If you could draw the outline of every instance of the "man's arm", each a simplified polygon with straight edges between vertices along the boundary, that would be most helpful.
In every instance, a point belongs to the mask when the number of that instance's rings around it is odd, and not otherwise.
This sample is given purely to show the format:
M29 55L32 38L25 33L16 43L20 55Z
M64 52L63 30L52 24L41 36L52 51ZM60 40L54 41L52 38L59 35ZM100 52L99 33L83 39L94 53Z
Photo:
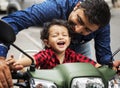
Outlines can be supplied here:
M112 51L111 53L110 40L110 25L109 25L105 26L105 27L100 29L100 30L97 31L95 39L95 48L96 54L97 62L101 64L109 64L110 60L111 62Z
M5 57L6 57L6 56L8 52L8 47L2 43L0 43L0 56Z
M6 22L12 26L15 32L16 33L17 33L21 30L25 29L31 26L38 26L43 25L44 22L51 21L53 19L67 19L69 15L70 11L71 12L78 0L75 0L73 3L73 0L45 0L45 1L39 4L36 4L30 7L25 9L25 10L18 11L14 13L9 15L2 18L2 20Z
M5 57L6 57L8 51L8 47L2 43L0 43L0 88L12 88L13 86L12 80L11 73L8 66L5 61Z

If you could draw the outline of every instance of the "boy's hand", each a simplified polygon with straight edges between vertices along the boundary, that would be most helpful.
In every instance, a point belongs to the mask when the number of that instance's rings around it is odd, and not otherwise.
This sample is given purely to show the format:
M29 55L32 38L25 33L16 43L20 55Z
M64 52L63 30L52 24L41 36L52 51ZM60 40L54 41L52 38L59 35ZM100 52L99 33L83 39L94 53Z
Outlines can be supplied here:
M17 62L12 65L15 67L12 67L16 70L22 70L24 68L23 65L22 65L18 62Z
M5 58L1 57L0 58L0 88L13 88L13 86L11 74L10 70L5 61Z
M23 67L20 63L15 60L13 55L11 55L11 57L7 59L6 60L7 65L8 64L11 70L19 70L23 69Z

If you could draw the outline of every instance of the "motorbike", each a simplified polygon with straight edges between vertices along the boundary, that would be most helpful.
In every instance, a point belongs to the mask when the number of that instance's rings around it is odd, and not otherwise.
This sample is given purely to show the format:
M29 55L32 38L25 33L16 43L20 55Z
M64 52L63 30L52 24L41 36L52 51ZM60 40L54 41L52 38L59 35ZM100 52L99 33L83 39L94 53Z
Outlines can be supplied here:
M4 22L0 20L0 41L4 42L3 43L11 45L17 49L25 55L29 57L32 61L32 63L28 69L24 72L19 71L12 73L12 78L14 79L21 80L19 79L25 80L21 82L17 81L14 85L19 87L22 88L114 88L114 84L113 79L117 72L117 71L113 69L112 63L112 59L120 50L120 49L119 49L114 52L112 58L111 56L111 61L109 65L103 65L97 68L96 68L92 65L88 63L71 63L61 64L57 66L52 69L36 69L35 66L33 58L13 43L15 40L16 39L15 34L11 26Z

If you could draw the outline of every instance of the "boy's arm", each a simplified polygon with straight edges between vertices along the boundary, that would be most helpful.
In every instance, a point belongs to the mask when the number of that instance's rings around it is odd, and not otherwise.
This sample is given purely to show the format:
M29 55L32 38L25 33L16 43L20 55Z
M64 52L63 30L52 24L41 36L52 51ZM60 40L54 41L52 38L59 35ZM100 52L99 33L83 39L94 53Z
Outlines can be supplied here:
M30 66L32 62L31 59L30 59L27 57L21 58L17 60L13 58L15 57L11 56L10 58L6 59L6 63L8 64L12 71L13 70L21 70L23 67ZM35 60L34 61L36 64Z
M17 62L13 64L15 65L19 64L22 65L24 66L22 67L26 67L31 65L32 61L30 58L26 57L25 57L23 58L22 58L16 61ZM34 58L33 58L35 63L36 65L36 62Z

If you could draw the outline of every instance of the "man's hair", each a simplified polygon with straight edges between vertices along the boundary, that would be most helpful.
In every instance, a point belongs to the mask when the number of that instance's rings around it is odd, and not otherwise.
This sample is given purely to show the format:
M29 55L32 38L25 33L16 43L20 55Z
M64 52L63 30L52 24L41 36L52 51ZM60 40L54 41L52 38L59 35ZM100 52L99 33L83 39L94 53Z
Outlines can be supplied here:
M43 39L41 40L48 39L49 35L49 28L54 25L58 25L66 27L68 30L69 36L71 36L71 30L67 21L58 19L54 19L50 22L47 22L45 23L42 31L41 32L41 37L39 38Z
M108 24L110 20L111 16L110 10L108 4L103 0L86 0L82 2L80 7L85 9L84 14L85 12L85 16L87 16L90 23L100 25L102 27Z

